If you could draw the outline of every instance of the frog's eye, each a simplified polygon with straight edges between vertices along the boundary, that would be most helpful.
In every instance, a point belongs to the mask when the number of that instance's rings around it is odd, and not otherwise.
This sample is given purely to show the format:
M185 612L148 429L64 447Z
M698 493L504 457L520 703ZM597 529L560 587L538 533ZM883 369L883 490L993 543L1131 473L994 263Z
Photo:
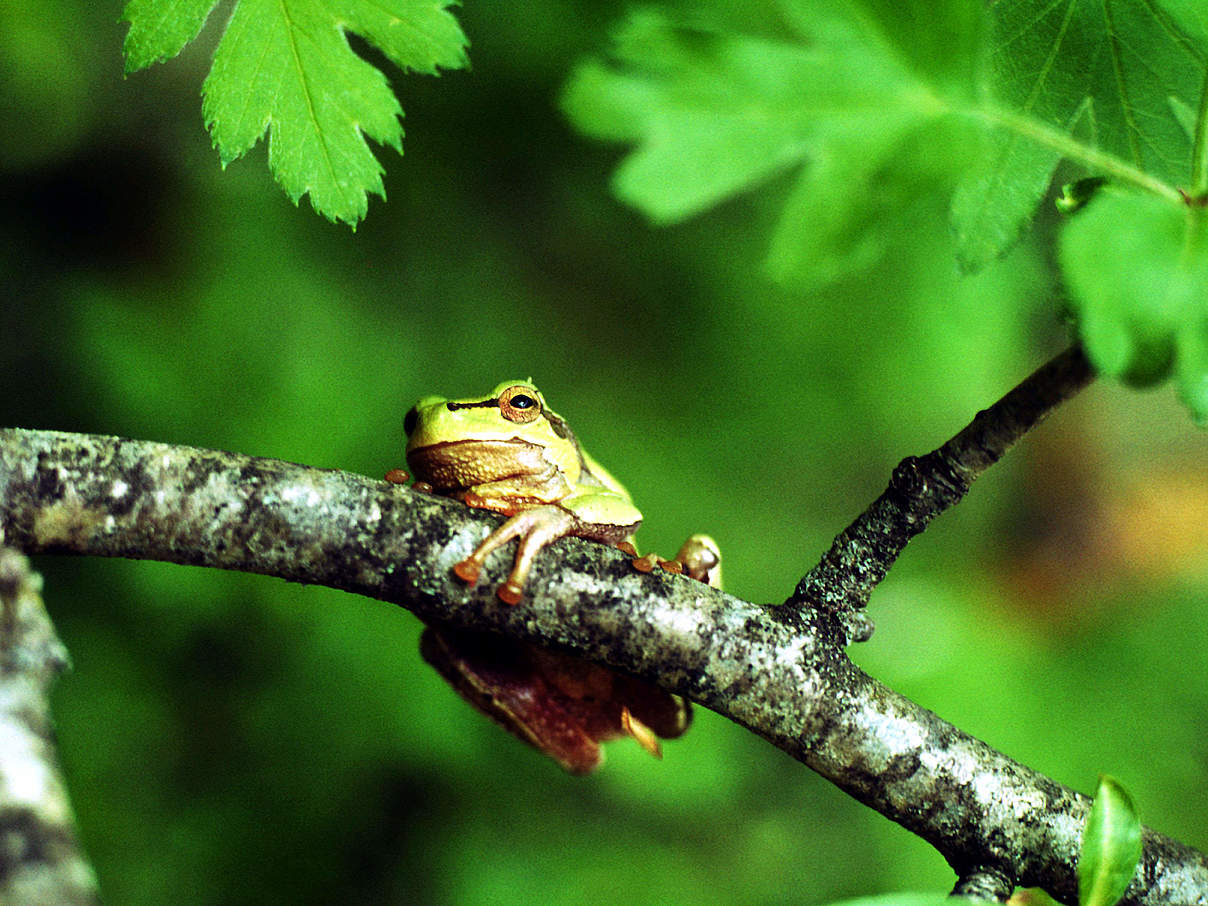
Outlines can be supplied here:
M517 423L530 423L541 416L541 403L533 389L526 385L515 385L506 389L499 395L498 403L501 414L510 421Z
M409 437L413 434L417 426L418 418L418 407L413 406L405 415L403 426L405 434Z

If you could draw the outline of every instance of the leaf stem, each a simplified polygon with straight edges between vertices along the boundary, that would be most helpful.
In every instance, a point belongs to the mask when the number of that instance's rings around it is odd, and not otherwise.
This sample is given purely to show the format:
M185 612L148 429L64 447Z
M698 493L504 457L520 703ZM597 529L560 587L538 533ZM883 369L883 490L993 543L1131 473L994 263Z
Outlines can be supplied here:
M1208 193L1208 71L1207 69L1201 89L1193 137L1191 182L1193 195L1198 196Z
M1172 202L1183 204L1183 199L1177 188L1149 174L1115 155L1098 150L1079 141L1066 132L1033 118L991 105L983 105L966 112L987 123L1008 130L1039 144L1060 152L1066 158L1082 164L1121 183L1127 183Z

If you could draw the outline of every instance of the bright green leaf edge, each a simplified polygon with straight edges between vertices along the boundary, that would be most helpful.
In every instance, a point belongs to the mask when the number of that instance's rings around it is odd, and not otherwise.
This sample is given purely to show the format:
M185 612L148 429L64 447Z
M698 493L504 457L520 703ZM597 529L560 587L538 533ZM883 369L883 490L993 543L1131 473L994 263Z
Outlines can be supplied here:
M1142 828L1132 799L1116 779L1102 775L1086 824L1077 868L1080 906L1111 906L1120 900L1131 881L1142 853Z

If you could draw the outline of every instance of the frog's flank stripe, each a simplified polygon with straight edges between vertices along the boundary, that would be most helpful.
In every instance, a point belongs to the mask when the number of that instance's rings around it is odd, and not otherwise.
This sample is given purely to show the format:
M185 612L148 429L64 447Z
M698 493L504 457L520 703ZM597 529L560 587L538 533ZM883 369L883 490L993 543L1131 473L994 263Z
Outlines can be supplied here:
M542 416L549 422L552 429L558 436L569 441L573 446L578 457L583 482L602 487L606 487L591 471L583 455L582 449L568 423L561 417L547 408L542 407Z

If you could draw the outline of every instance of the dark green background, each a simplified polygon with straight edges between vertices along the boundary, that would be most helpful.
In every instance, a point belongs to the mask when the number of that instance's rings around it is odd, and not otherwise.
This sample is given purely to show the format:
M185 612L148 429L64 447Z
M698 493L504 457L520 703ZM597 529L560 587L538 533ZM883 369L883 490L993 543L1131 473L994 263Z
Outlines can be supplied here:
M899 458L931 449L1067 342L1052 287L1049 215L1029 243L977 278L958 277L946 224L947 184L928 186L897 211L886 255L877 267L810 295L770 285L759 265L786 184L779 182L679 227L657 230L610 198L607 181L619 152L576 137L556 109L558 90L576 60L604 47L621 3L471 3L458 13L471 39L472 69L435 79L389 72L407 112L404 160L384 151L388 195L354 234L291 205L269 179L262 148L222 173L201 124L199 93L219 22L177 60L123 80L119 7L74 0L14 0L0 11L0 266L3 313L0 424L107 433L241 451L377 476L402 463L402 415L420 394L474 395L509 377L532 377L595 454L626 483L646 515L642 545L670 553L689 530L709 530L724 546L728 589L753 601L781 601L834 535L880 491ZM848 798L762 741L699 709L696 727L658 763L619 743L598 776L574 780L471 712L417 657L418 621L390 605L278 581L160 564L42 557L47 602L76 664L55 695L63 758L84 840L110 904L639 902L812 903L881 890L947 889L951 872L928 846ZM1024 762L1084 791L1106 770L1130 788L1147 822L1194 845L1208 845L1205 649L1208 453L1167 389L1145 396L1099 385L1055 415L913 546L872 601L878 634L852 654L881 679Z

